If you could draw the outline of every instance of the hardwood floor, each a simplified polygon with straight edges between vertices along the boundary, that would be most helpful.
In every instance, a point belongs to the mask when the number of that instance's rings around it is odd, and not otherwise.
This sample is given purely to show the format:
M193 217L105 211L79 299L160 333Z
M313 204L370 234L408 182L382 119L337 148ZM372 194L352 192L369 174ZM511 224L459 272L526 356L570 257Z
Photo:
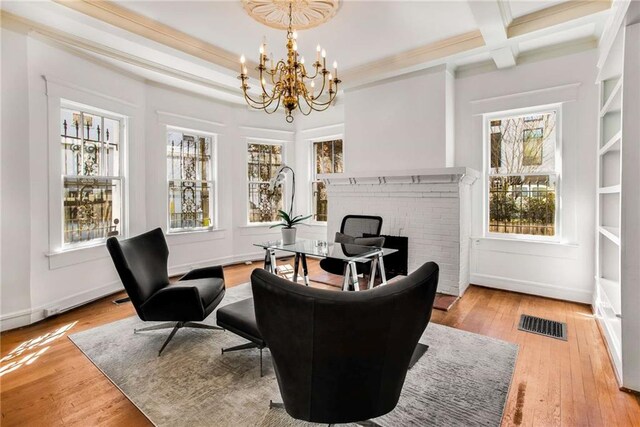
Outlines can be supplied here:
M434 311L432 318L434 322L516 343L520 346L516 369L505 410L503 426L640 426L640 399L635 395L619 391L600 332L588 306L472 286L449 312ZM114 305L112 296L30 326L1 334L0 353L2 357L0 383L1 424L5 426L108 425L144 426L151 424L119 390L68 340L66 335L135 315L131 304ZM569 340L565 342L518 331L517 325L521 312L567 322ZM225 267L227 287L247 282L253 268L260 264ZM321 277L322 273L315 261L310 261L310 273L315 277ZM21 353L14 349L31 347ZM315 284L327 288L332 286Z

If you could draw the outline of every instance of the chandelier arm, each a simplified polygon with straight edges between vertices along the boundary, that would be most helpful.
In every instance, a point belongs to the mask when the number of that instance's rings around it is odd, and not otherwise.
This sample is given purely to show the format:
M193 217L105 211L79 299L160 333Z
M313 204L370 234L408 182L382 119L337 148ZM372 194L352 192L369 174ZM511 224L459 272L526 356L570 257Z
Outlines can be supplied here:
M264 99L262 102L254 100L246 91L244 94L245 99L249 105L251 107L255 109L264 109L270 105L273 101L273 98L268 101L270 102L266 102Z
M330 96L329 100L325 102L318 102L312 101L314 106L325 107L323 106L328 106L335 101L336 95L337 97L337 92L333 92Z

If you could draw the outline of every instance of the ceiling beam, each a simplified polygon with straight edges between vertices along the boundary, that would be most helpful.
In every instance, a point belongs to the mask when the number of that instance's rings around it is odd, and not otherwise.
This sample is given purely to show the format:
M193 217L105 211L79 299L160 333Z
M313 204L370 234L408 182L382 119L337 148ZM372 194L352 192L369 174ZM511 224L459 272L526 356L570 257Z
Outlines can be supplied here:
M516 57L514 51L507 44L508 40L507 27L510 23L511 17L510 9L507 3L501 0L494 0L480 1L468 0L467 3L471 11L477 25L482 35L496 65L499 69L511 67L516 65Z
M507 29L507 34L508 38L512 38L557 25L611 9L611 0L593 0L581 1L571 0L513 19Z

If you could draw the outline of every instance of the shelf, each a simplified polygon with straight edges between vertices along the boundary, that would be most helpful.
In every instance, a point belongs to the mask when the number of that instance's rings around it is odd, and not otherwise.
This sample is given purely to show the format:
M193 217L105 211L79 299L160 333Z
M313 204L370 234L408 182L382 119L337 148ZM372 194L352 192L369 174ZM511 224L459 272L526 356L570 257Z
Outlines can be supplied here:
M618 81L600 111L600 117L604 117L608 113L620 111L622 105L621 98L622 78L619 78Z
M602 187L598 188L598 193L601 194L609 194L620 193L621 189L621 185L614 185L612 186Z
M598 153L599 153L600 157L608 152L620 151L620 144L622 133L622 131L619 131L608 140L605 145L601 147Z
M620 245L620 229L616 227L600 226L599 228L599 232L610 240L617 245Z
M603 278L597 278L598 283L603 292L606 296L609 303L616 317L620 318L622 317L621 308L621 291L620 282Z

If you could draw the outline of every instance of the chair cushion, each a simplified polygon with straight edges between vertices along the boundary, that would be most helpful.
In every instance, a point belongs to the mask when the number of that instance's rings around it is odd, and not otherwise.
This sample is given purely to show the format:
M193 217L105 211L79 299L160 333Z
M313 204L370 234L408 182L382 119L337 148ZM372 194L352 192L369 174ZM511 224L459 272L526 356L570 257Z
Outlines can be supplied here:
M219 278L201 278L203 279L183 280L169 286L176 287L197 287L202 303L205 308L215 301L221 292L225 290L224 280Z
M219 326L226 328L239 335L249 340L259 344L263 343L262 337L257 326L254 308L254 301L252 297L238 302L232 303L218 309L217 314L217 322Z

